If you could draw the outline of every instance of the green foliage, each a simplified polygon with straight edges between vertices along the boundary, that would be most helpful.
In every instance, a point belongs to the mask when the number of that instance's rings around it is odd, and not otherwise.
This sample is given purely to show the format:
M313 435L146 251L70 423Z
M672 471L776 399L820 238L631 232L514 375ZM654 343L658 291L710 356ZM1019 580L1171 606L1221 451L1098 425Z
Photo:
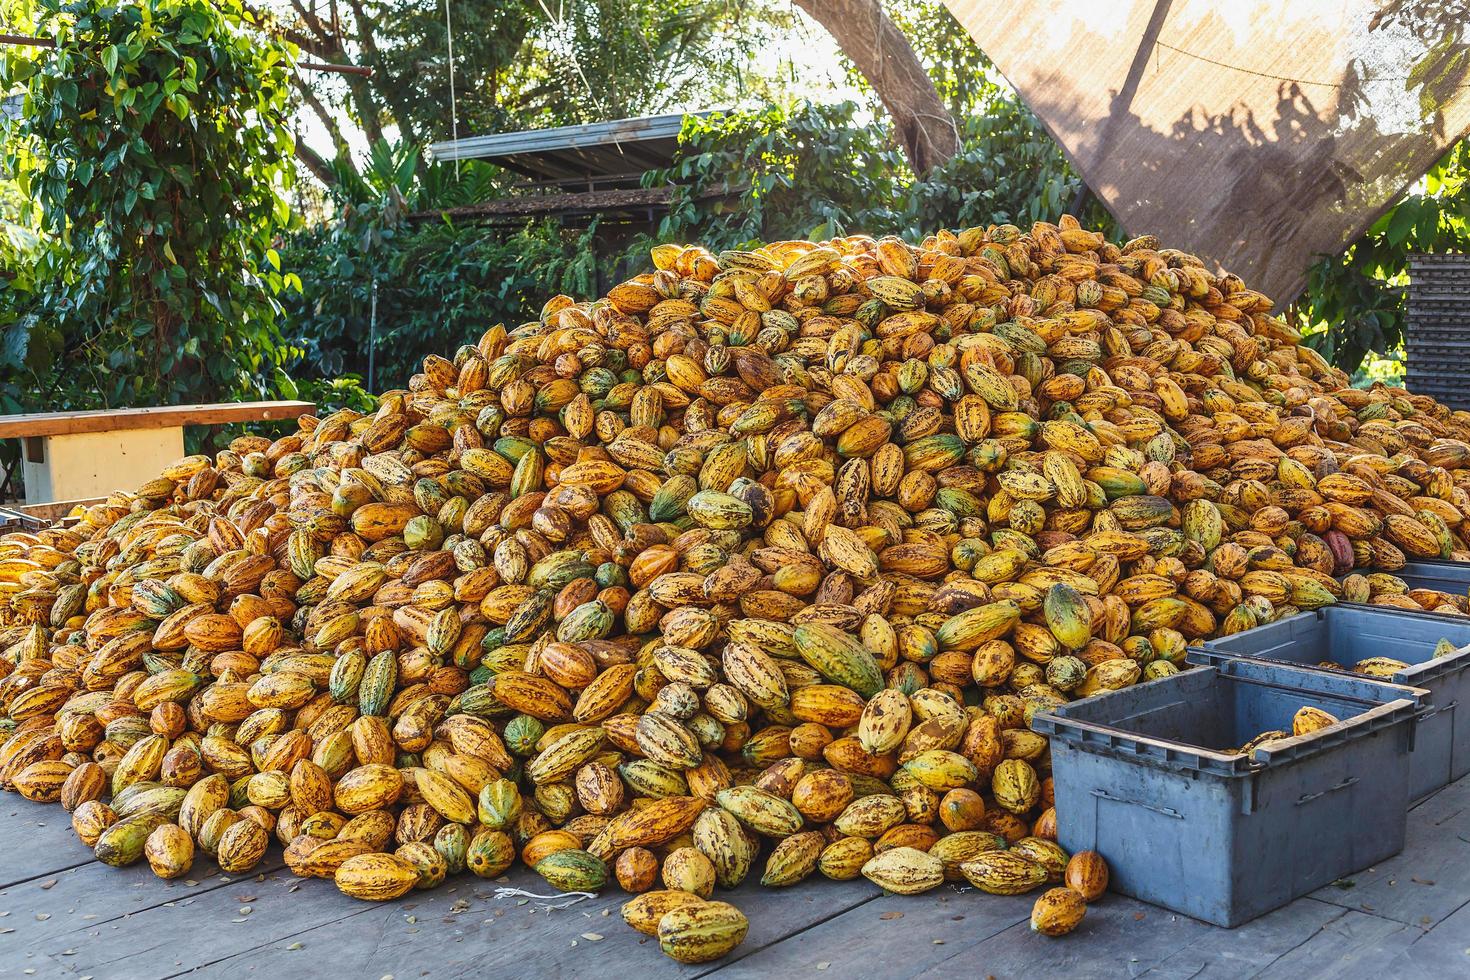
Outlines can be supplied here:
M1054 222L1063 214L1072 212L1083 185L1080 178L1028 108L1016 98L997 92L989 98L984 112L965 119L960 153L909 186L904 228L909 236L920 236L938 228L1010 223L1026 229L1036 221ZM1116 229L1111 215L1089 194L1078 218L1085 226L1113 234Z
M777 28L789 19L777 7L744 0L573 0L551 4L537 3L538 13L517 67L515 83L504 88L505 103L516 118L537 126L590 122L668 111L671 107L688 104L691 89L702 92L708 104L720 104L733 96L746 69L761 56L761 40L771 34L761 26Z
M1307 343L1349 373L1358 371L1370 353L1391 354L1401 349L1404 339L1408 261L1411 253L1463 251L1470 247L1470 145L1461 140L1426 176L1423 190L1404 197L1340 255L1321 258L1309 268L1306 291L1295 307Z
M418 208L453 206L478 193L472 188L498 179L491 169L467 165L456 180L451 165L426 165L418 147L374 144L361 175L342 159L333 164L342 178L333 188L339 218L290 237L282 252L283 265L301 276L302 291L284 296L292 348L300 353L290 372L297 377L368 377L371 362L373 391L405 386L427 352L449 353L462 344L475 342L484 330L500 321L512 327L532 317L549 296L562 292L584 297L597 293L598 264L593 245L595 227L577 232L551 222L535 222L512 228L490 228L441 220L408 221L407 215ZM377 291L376 333L372 318L374 283Z
M890 18L903 33L926 68L941 99L954 117L961 120L988 111L994 99L1004 91L998 73L989 59L944 5L933 0L887 0L883 5ZM850 82L865 90L870 90L865 78L849 64L847 68Z
M674 197L657 233L661 241L697 241L713 249L737 247L754 241L787 238L826 238L874 228L893 229L900 224L899 204L907 168L902 155L875 126L856 124L854 103L823 105L804 102L787 112L773 106L757 110L687 117L680 135L680 154L670 169L651 171L644 176L644 186L672 185Z
M293 142L282 120L291 55L283 45L263 44L238 29L239 0L35 0L24 5L26 30L56 39L56 49L0 48L0 91L22 91L23 114L1 124L7 168L23 200L18 219L6 229L14 265L0 294L0 371L8 403L24 408L168 403L292 390L280 367L286 356L276 324L277 294L295 280L282 272L273 239L291 220L284 197Z
M454 0L451 9L455 105L460 135L580 123L655 113L690 103L691 91L718 105L736 95L758 58L763 26L790 23L790 12L761 0ZM408 143L448 139L451 134L450 36L446 32L444 0L386 0L380 3L334 3L329 14L316 4L275 4L276 16L256 15L253 20L266 30L284 34L317 59L361 64L375 70L371 79L319 77L298 79L303 111L315 112L333 137L339 156L347 145L341 124L351 122L374 144L392 129Z
M851 102L833 105L799 104L787 112L775 107L685 120L678 160L670 168L645 174L645 186L673 185L674 198L657 234L662 241L698 241L712 248L736 247L754 241L787 238L823 238L858 232L877 234L900 233L916 238L940 228L1006 222L1027 226L1038 220L1054 221L1068 211L1081 185L1061 153L1026 107L996 87L988 100L989 112L968 120L960 153L922 178L915 178L882 124L857 122L858 107ZM1111 222L1096 204L1084 219L1105 227Z

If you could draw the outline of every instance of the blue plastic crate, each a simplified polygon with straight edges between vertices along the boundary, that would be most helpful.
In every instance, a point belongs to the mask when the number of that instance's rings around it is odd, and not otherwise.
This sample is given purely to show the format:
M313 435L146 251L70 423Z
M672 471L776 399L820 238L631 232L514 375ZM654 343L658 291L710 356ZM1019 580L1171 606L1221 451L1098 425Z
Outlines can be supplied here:
M1050 736L1059 840L1068 851L1096 850L1108 861L1112 887L1121 893L1222 926L1234 927L1399 852L1404 842L1408 796L1407 757L1422 691L1360 678L1243 661L1181 673L1037 714L1032 728ZM1307 735L1271 742L1248 757L1229 752L1265 730L1290 730L1293 715L1304 705L1332 712L1342 723Z
M1190 663L1211 664L1238 657L1321 669L1315 665L1328 661L1346 669L1369 657L1390 657L1412 665L1394 675L1392 682L1426 690L1427 711L1421 719L1410 764L1410 800L1417 800L1470 772L1470 621L1427 613L1352 604L1339 604L1273 622L1250 630L1202 642L1186 654ZM1455 644L1457 652L1434 659L1433 651L1441 638Z

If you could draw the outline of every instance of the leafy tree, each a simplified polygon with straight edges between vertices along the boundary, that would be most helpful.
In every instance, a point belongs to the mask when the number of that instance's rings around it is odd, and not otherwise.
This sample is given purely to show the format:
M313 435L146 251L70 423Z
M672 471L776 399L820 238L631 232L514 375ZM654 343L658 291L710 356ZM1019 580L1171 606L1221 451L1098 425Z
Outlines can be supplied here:
M12 400L32 409L43 404L89 406L168 402L292 390L283 373L276 294L295 277L281 273L273 239L291 220L285 199L292 142L283 119L291 54L282 44L263 44L239 28L239 0L35 0L24 5L25 29L55 39L55 50L9 47L0 52L0 91L22 91L23 112L3 124L5 162L23 199L20 217L42 236L28 255L29 267L10 278L11 297L26 293L26 306L0 315L5 334L0 363Z
M1095 197L1083 193L1084 183L1029 109L1015 97L997 88L984 104L983 110L965 118L959 153L909 186L902 227L909 236L921 236L936 228L1011 223L1027 229L1035 220L1055 222L1062 214L1073 213L1088 226L1113 235L1116 229L1112 217Z
M931 78L942 102L954 117L961 120L984 112L997 95L1004 95L1010 102L1020 105L1014 94L1000 82L1000 76L989 59L944 4L933 0L885 0L885 8L895 24L909 41Z
M284 295L291 348L299 355L289 368L296 377L369 377L373 390L405 386L426 352L450 352L498 321L513 327L531 317L548 297L562 291L583 297L597 293L599 261L594 245L596 229L570 230L548 220L505 229L407 218L430 201L440 207L479 200L499 178L493 168L470 163L455 178L452 166L426 164L419 146L372 145L360 172L344 159L334 161L334 179L329 191L336 206L336 218L290 236L282 253L283 266L300 271L302 290Z
M674 196L656 234L660 241L698 241L712 248L729 248L775 238L826 238L851 232L899 228L903 181L908 169L902 153L883 137L879 126L855 122L857 106L851 102L829 105L802 102L788 112L774 106L756 110L686 118L680 137L680 155L671 168L646 173L645 185L672 185Z
M891 121L894 141L902 148L911 167L921 174L946 161L957 151L959 140L954 121L946 110L934 82L904 32L891 19L880 0L794 0L798 5L829 31L852 66L867 83Z
M1006 222L1027 226L1037 220L1054 221L1072 207L1082 183L1025 105L995 87L986 113L967 122L959 154L917 178L880 123L859 123L856 104L799 104L787 112L775 107L685 120L678 160L669 168L645 174L645 185L672 185L674 196L656 235L662 241L697 241L719 249L779 238L821 238L852 233L903 233L915 239L938 228ZM1107 213L1094 203L1085 217L1097 226L1108 227Z
M453 0L449 8L454 52L454 98L461 135L570 124L655 113L684 103L692 87L716 101L733 95L759 56L763 25L773 30L791 16L762 0ZM370 145L386 139L415 145L450 137L450 35L446 32L444 0L340 0L325 10L308 0L255 0L246 7L258 28L288 39L319 60L371 67L373 77L313 75L294 78L298 98L326 127L338 156L349 156L351 126L359 128ZM329 162L298 141L297 155L323 183L336 179Z

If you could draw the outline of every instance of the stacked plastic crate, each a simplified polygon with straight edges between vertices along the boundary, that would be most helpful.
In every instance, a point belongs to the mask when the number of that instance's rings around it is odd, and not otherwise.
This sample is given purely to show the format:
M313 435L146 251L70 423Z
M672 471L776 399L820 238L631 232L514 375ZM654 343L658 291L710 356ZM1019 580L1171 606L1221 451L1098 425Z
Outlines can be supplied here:
M1432 396L1455 409L1470 409L1470 336L1470 254L1417 254L1411 256L1406 337L1407 369L1406 385L1411 392Z

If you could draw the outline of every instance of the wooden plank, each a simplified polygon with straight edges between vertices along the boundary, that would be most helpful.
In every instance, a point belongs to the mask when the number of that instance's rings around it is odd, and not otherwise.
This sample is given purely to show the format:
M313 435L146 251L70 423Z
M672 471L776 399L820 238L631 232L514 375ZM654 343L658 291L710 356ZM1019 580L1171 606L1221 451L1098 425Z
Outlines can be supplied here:
M969 888L947 885L922 895L908 897L885 895L765 947L718 971L721 980L815 973L821 971L835 977L874 975L907 976L942 962L988 938L1026 921L1035 897L994 897ZM987 962L976 962L986 972L992 972Z
M1082 926L1065 942L1032 935L1026 923L1033 896L1003 898L948 886L912 899L883 895L867 882L808 881L796 888L769 890L753 882L717 896L734 902L751 918L751 934L728 962L684 968L660 955L653 940L630 931L616 912L626 897L615 889L565 910L546 912L537 901L494 897L498 883L467 877L380 906L343 897L329 881L299 881L281 868L275 848L259 872L236 879L219 875L205 855L184 881L161 882L142 864L119 870L94 862L49 871L0 889L0 931L0 966L3 974L33 968L37 976L166 977L189 971L231 979L239 975L318 980L324 975L469 977L512 966L518 975L691 978L716 972L749 977L830 971L828 975L951 976L963 970L1004 977L1066 975L1070 979L1145 975L1170 980L1249 976L1465 975L1470 903L1428 931L1374 914L1308 898L1230 932L1116 895L1094 904ZM86 856L61 810L7 796L0 812L0 853L22 861L33 853L52 854L52 862ZM1457 834L1466 782L1416 809L1407 856L1426 861L1446 846L1430 831L1438 819L1452 838ZM520 868L504 882L540 894L551 891L536 875Z
M1349 909L1344 915L1334 919L1309 940L1272 962L1264 975L1302 980L1321 977L1325 980L1339 980L1346 977L1406 976L1387 972L1390 963L1423 934L1420 929L1383 918Z
M1470 828L1458 829L1457 823L1470 823L1470 810L1440 826L1426 818L1432 814L1421 809L1410 814L1405 850L1380 864L1313 893L1313 898L1342 907L1358 910L1423 929L1438 924L1470 900Z
M330 955L333 971L352 976L417 976L427 970L436 978L479 976L514 965L516 976L680 977L701 975L711 967L683 967L660 954L655 940L630 930L617 912L628 897L615 888L564 910L546 912L539 901L494 897L499 883L469 877L432 892L412 894L397 902L368 907L339 895L328 882L308 882L291 899L306 906L305 925L262 944L207 964L192 976L232 978L248 975L284 980L319 977L324 955ZM746 941L727 962L736 961L768 944L875 898L880 892L866 882L835 883L822 880L787 889L763 889L754 880L719 896L745 910L752 924ZM538 894L550 894L546 883L529 871L518 869L504 883ZM435 950L427 960L425 947Z
M994 976L1112 977L1146 975L1183 980L1200 976L1237 977L1250 975L1314 936L1327 923L1348 913L1320 902L1301 901L1233 930L1225 930L1120 896L1110 896L1091 907L1082 925L1062 943L1030 933L1028 918L1035 895L1006 898L947 888L915 898L886 896L751 955L737 965L720 971L721 979L830 971L831 975L952 976L967 962Z
M1210 927L1197 939L1157 963L1141 975L1151 980L1227 980L1254 975L1314 936L1331 922L1348 913L1337 907L1305 898L1232 930Z
M498 884L467 875L433 892L415 893L385 906L361 903L340 894L330 881L299 880L282 869L275 847L257 872L234 880L220 874L205 854L187 878L169 883L155 878L144 863L118 870L93 861L0 890L0 928L14 928L5 945L38 959L50 956L80 974L114 976L128 956L127 970L154 977L221 961L234 971L258 971L262 975L291 974L299 959L289 947L294 941L351 947L363 970L409 970L409 957L423 955L425 932L444 945L431 962L453 968L461 951L467 969L478 969L484 946L460 941L478 934L511 946L555 972L589 942L579 937L589 931L606 936L601 953L625 945L629 964L661 966L667 975L690 973L660 955L622 922L617 910L628 897L614 888L569 910L547 914L534 903L493 897ZM751 932L739 956L877 897L879 890L865 881L842 883L814 881L794 889L765 890L753 881L727 896L751 916ZM12 817L0 824L32 850L65 856L87 856L60 809L17 800ZM544 880L520 868L505 882L539 894L550 892ZM301 973L321 972L318 956Z
M1465 906L1435 926L1390 960L1385 975L1399 977L1450 977L1470 975L1470 906Z
M1461 779L1441 789L1411 808L1409 818L1410 822L1421 821L1439 826L1470 813L1470 779Z
M1271 976L1307 976L1303 967L1278 971L1280 961L1322 938L1323 930L1350 916L1372 919L1360 913L1338 912L1326 906L1283 909L1233 930L1226 930L1131 900L1111 898L1090 910L1087 920L1062 943L1032 933L1025 922L1000 934L956 952L947 961L911 975L918 977L952 977L965 961L981 964L987 974L1003 977L1065 976L1072 980L1110 980L1117 977L1244 977L1268 970ZM1383 928L1360 930L1363 947L1374 950L1376 940L1402 927L1384 920L1374 920ZM1232 951L1234 962L1223 961L1218 954L1226 948ZM1328 956L1332 950L1318 950L1316 956Z
M109 495L117 489L139 487L152 480L185 455L185 430L181 427L99 432L84 432L40 438L26 438L26 444L45 443L39 462L27 454L22 474L27 502L31 504Z
M992 976L1054 976L1111 978L1136 974L1212 932L1225 931L1121 896L1111 896L1091 907L1082 925L1063 943L1030 932L1029 914L1036 895L1002 897L948 887L916 898L888 896L755 954L733 967L720 971L721 979L829 971L838 976L866 973L887 976L954 976L969 964Z
M296 880L284 872L277 849L256 870L246 875L221 875L206 855L185 878L167 882L154 877L145 862L118 870L96 862L43 881L37 879L0 894L0 901L18 910L5 921L18 917L15 948L56 958L78 973L99 976L118 976L122 959L131 957L127 974L155 977L211 959L217 947L249 945L252 933L271 927L271 919L289 919L297 905L285 890ZM254 920L255 901L271 900L261 920Z
M79 866L95 860L93 853L76 839L70 828L69 814L57 806L34 803L7 792L0 806L0 851L4 858L0 863L0 890L19 883Z
M255 887L255 875L221 875L209 857L203 855L189 875L174 881L159 880L143 862L119 870L94 861L79 867L38 877L0 891L0 924L15 931L4 935L8 948L25 949L39 955L53 955L66 958L71 965L105 954L98 946L110 946L118 936L132 935L131 921L151 911L163 910L178 922L188 918L169 911L190 907L205 894L238 886ZM279 855L271 855L260 873L280 871Z
M63 520L77 507L89 507L106 501L107 497L94 497L88 498L33 504L24 504L15 508L23 513L41 520L52 522Z
M222 403L72 412L61 412L0 416L0 438L13 438L117 431L136 429L172 428L191 425L209 425L294 418L300 415L316 412L313 402L289 401Z
M584 192L512 197L432 211L409 214L408 219L439 218L466 218L501 215L520 215L569 210L607 210L628 207L666 206L673 195L670 187L646 189L617 189Z
M78 867L45 875L0 890L1 923L15 931L6 934L7 946L33 948L43 952L58 951L71 945L79 933L104 927L124 917L155 907L175 905L201 891L227 884L207 860L190 875L173 882L164 882L154 876L145 862L118 870L94 861Z
M998 976L1066 976L1071 980L1112 978L1137 975L1210 932L1214 928L1198 921L1119 896L1110 896L1093 907L1081 925L1061 943L1030 931L1028 920L976 943L954 944L957 948L944 960L912 975L917 977L952 976L962 962L984 963L986 972Z

